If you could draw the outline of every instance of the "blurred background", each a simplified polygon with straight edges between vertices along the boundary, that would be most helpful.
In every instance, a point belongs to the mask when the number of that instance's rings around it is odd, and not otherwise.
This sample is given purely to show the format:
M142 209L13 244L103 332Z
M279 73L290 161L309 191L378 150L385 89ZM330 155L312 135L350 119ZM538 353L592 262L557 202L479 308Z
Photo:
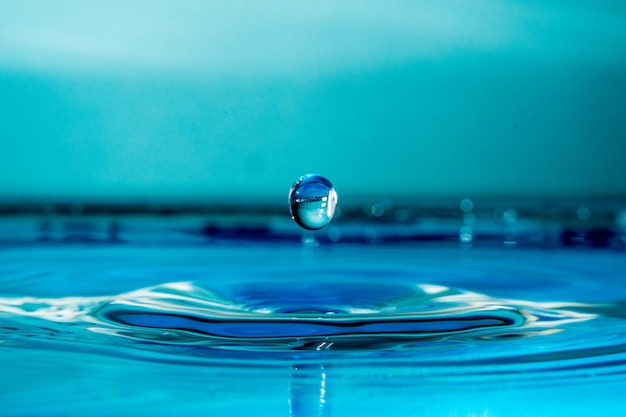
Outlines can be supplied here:
M5 200L51 198L145 201L152 199L227 199L284 203L289 187L302 173L317 172L330 178L343 201L361 197L410 196L456 198L483 196L522 198L620 198L626 195L626 2L485 0L469 1L327 1L305 2L277 1L110 1L106 2L3 0L0 21L0 197Z

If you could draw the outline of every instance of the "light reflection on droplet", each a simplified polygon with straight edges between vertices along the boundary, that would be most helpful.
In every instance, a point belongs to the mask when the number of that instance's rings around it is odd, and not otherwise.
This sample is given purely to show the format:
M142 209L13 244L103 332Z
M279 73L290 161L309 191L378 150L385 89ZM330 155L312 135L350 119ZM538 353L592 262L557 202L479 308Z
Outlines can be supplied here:
M321 229L329 223L334 215L337 202L337 194L329 180L317 174L307 174L299 178L291 187L288 198L291 215L298 225L306 229L313 230Z

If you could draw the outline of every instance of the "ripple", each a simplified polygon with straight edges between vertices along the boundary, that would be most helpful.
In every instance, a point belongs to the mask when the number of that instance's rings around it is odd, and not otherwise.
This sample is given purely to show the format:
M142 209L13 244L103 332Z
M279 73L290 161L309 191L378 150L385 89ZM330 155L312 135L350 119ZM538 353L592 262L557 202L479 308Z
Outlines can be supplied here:
M423 284L346 282L334 284L295 283L287 286L284 282L221 284L210 289L200 287L191 282L174 282L108 297L22 298L0 298L0 313L11 315L3 333L15 335L28 324L30 337L38 337L34 328L45 329L46 338L74 338L99 343L99 338L111 337L153 345L191 347L212 351L281 353L311 351L367 353L371 356L379 351L412 352L417 351L456 352L479 343L512 344L514 340L554 335L571 324L594 319L596 314L579 312L589 306L570 303L543 303L492 298L486 295L440 286Z

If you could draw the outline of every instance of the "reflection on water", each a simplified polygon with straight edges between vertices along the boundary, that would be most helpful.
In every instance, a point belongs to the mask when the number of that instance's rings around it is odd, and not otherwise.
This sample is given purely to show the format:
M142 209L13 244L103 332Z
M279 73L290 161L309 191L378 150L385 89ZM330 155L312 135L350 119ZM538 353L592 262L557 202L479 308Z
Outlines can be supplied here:
M533 366L550 373L566 359L583 360L590 366L607 352L572 350L563 345L572 335L559 339L559 333L576 335L579 324L596 319L603 306L558 302L538 302L492 298L482 294L435 285L400 282L377 283L354 280L330 284L296 280L287 287L283 283L251 280L237 283L216 283L215 288L203 288L188 282L169 283L111 296L43 298L27 297L0 297L0 336L6 349L33 348L82 352L91 350L95 353L125 357L129 354L136 360L181 364L247 366L292 369L287 394L288 415L295 417L332 415L331 384L341 374L334 368L349 365L390 368L412 364L428 369L439 378L454 377L463 366L472 370L464 374L484 381L503 373L517 373L521 365L530 373Z
M331 415L327 401L327 375L324 364L315 364L313 365L293 365L291 379L288 391L289 416L292 417L319 417Z
M427 284L338 282L331 286L297 281L286 288L282 283L246 283L235 285L222 285L219 290L205 289L188 282L170 283L109 297L70 297L51 299L29 297L0 299L0 312L9 315L9 327L19 329L28 322L28 338L38 338L34 325L43 330L43 336L48 339L50 327L56 329L67 341L71 336L80 341L86 332L97 333L94 343L116 337L155 344L190 346L210 350L227 350L241 352L241 358L250 358L253 352L276 353L311 351L343 351L371 355L376 351L403 352L438 349L456 354L466 346L484 342L501 343L506 340L551 335L563 330L565 325L592 319L594 314L575 312L572 308L590 308L583 305L496 299L476 293ZM12 339L24 337L21 331L10 331ZM325 358L344 358L338 355Z
M257 218L214 208L178 212L169 209L158 215L132 219L124 215L99 215L89 202L38 215L0 218L0 330L1 402L7 415L258 415L324 416L343 415L501 415L514 416L579 414L598 416L623 414L626 367L626 346L623 323L626 297L623 206L614 205L603 210L590 203L561 208L501 204L484 205L479 199L440 212L427 206L407 205L387 199L354 209L347 205L329 228L304 233L282 212L269 212ZM465 226L470 239L464 247L461 231Z

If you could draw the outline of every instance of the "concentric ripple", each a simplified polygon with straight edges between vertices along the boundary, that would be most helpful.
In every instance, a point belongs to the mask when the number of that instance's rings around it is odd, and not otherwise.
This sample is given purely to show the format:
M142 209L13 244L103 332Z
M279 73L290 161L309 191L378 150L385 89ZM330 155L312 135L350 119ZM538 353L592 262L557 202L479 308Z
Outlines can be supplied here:
M175 282L108 297L74 297L51 299L19 298L0 298L0 313L9 317L16 329L27 323L31 326L50 329L50 322L58 323L57 333L85 333L163 345L187 345L215 350L259 352L335 351L371 351L391 350L408 352L444 344L451 346L483 341L502 341L555 334L568 324L592 319L596 315L573 311L582 305L495 299L481 294L432 285L363 283L353 282L326 284L243 283L219 286L214 289L201 288L190 282Z

